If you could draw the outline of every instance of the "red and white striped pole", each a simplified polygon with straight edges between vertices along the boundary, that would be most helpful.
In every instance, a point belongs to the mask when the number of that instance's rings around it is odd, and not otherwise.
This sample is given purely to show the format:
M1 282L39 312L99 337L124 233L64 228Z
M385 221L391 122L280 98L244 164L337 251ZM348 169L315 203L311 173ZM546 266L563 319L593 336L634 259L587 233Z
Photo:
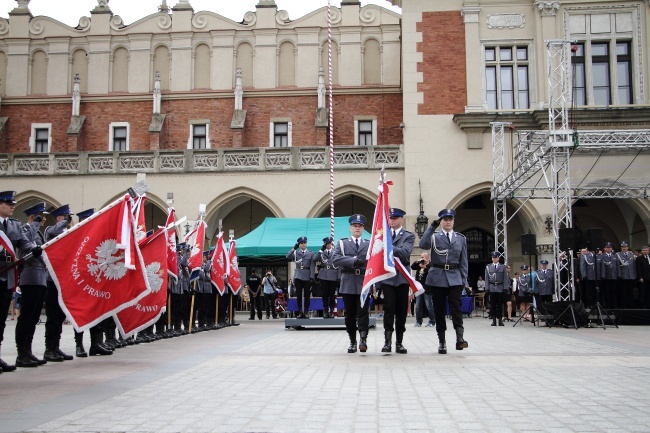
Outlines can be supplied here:
M334 120L333 113L334 109L333 104L333 79L332 56L332 17L331 0L328 0L328 64L329 86L329 152L330 174L330 236L334 239L335 234L334 211Z

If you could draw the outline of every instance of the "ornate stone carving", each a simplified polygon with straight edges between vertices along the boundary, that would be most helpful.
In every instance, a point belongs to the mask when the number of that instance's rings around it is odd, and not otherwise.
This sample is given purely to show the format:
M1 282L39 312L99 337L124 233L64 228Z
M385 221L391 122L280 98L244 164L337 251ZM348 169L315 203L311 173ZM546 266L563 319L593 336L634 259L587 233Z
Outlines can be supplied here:
M335 165L348 165L363 166L367 166L368 162L368 152L350 151L340 151L338 152L334 152L334 161Z
M207 26L208 22L207 16L203 14L199 13L195 15L194 15L192 19L192 25L197 29L203 29Z
M154 171L155 156L132 156L120 155L119 160L119 167L120 171Z
M291 22L288 11L284 10L281 10L276 13L276 22L280 25L285 25L290 23Z
M290 168L291 164L291 159L289 153L265 153L265 164L267 168Z
M300 157L301 167L305 168L306 167L321 168L325 167L325 152L301 152Z
M15 172L17 174L47 174L50 169L50 162L49 158L17 158L14 160Z
M194 161L193 165L195 170L208 171L216 171L218 164L218 154L194 154Z
M243 22L242 24L252 26L254 26L256 22L257 17L255 12L249 11L244 15Z
M112 156L106 156L102 157L89 157L89 173L98 172L112 172L114 168L114 160Z
M38 18L32 19L29 24L29 30L31 34L37 35L41 34L44 30L44 26L42 22L44 20Z
M55 171L58 173L76 173L79 171L80 163L80 159L77 157L62 157L60 158L55 158Z
M378 165L384 164L389 165L399 165L399 150L375 150L375 164Z
M0 18L0 36L3 35L7 34L9 30L9 24L7 20L3 18Z
M169 14L164 13L166 14L161 14L157 21L157 24L160 29L165 30L171 28L172 24L172 19Z
M359 18L362 22L368 24L372 23L377 18L377 14L375 9L365 7L361 10Z
M555 16L561 5L560 1L555 0L551 1L547 1L537 0L535 4L540 12L541 12L542 16Z
M259 153L238 153L234 154L224 154L224 169L249 169L253 168L255 169L259 168L260 162L260 157Z
M110 26L113 30L120 31L126 28L122 18L118 15L115 15L110 21Z
M18 4L17 9L26 9L30 8L28 6L30 2L30 0L16 0L17 4Z
M8 172L9 167L9 163L8 159L0 159L0 173L3 174L7 174Z
M489 15L487 21L487 27L493 29L505 29L524 28L525 24L525 16L522 14L496 14L492 15Z
M86 32L90 29L91 25L91 21L90 17L82 16L79 20L76 30L80 31L81 32Z
M184 155L160 155L160 171L180 171L184 170L185 164L185 160Z

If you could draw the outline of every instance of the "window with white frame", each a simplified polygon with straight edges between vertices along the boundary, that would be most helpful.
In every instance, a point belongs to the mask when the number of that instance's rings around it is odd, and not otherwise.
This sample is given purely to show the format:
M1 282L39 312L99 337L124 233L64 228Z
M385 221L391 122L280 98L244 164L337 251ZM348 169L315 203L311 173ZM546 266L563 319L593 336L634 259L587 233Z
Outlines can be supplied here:
M49 153L51 149L52 138L51 137L51 129L52 127L50 123L44 124L39 123L31 124L31 134L29 143L30 145L30 153Z
M209 132L209 120L199 120L197 121L190 121L190 138L188 144L189 149L210 149Z
M270 126L270 147L278 148L282 148L291 147L292 143L292 122L288 119L272 119Z
M528 109L530 104L529 83L529 49L527 45L507 45L505 46L485 46L484 50L485 66L486 94L487 108L491 110L502 109Z
M641 30L638 18L638 10L615 7L615 10L609 11L604 8L592 11L581 10L569 13L568 21L571 40L578 41L572 47L573 103L578 106L602 106L635 104L635 83L639 83L642 72L641 61L636 68L634 62L636 57L634 51Z
M109 129L109 151L129 151L129 144L130 126L128 122L115 122L110 124Z
M372 146L377 145L377 122L375 118L365 117L360 117L355 119L355 140L354 144L361 146Z

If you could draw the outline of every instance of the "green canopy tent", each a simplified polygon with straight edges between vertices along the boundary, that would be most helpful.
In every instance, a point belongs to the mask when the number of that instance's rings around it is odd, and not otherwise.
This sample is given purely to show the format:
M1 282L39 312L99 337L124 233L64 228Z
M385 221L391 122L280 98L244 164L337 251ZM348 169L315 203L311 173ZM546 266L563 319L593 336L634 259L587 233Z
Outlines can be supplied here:
M279 218L267 217L259 227L237 240L237 254L239 259L259 258L269 260L280 257L284 259L287 253L294 245L299 236L307 236L309 249L313 251L319 250L322 245L322 239L330 235L330 218ZM348 217L335 217L335 235L338 239L350 236ZM370 234L364 230L362 237L366 239L370 239ZM372 224L371 220L366 224Z

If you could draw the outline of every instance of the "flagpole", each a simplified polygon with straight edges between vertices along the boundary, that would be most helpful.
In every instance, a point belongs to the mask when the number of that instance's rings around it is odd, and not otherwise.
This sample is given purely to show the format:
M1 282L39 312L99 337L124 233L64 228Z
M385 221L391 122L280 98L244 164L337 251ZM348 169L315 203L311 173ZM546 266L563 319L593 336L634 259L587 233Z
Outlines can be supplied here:
M233 325L234 319L234 314L232 306L233 306L233 291L229 284L230 289L229 304L229 321L231 325ZM234 237L234 233L233 230L230 230L229 235L229 246L232 241L233 241ZM230 257L229 256L228 259L228 263L230 259Z
M193 289L191 303L190 317L189 326L189 332L191 335L193 325L194 323L194 308L195 296L196 290L197 280L193 280Z
M216 321L218 326L219 320L219 301L220 295L218 290L217 287L213 288L217 291L216 296L215 318L215 323ZM222 233L222 219L220 219L218 223L218 233ZM213 254L217 252L216 243L215 245L215 249L213 253Z

